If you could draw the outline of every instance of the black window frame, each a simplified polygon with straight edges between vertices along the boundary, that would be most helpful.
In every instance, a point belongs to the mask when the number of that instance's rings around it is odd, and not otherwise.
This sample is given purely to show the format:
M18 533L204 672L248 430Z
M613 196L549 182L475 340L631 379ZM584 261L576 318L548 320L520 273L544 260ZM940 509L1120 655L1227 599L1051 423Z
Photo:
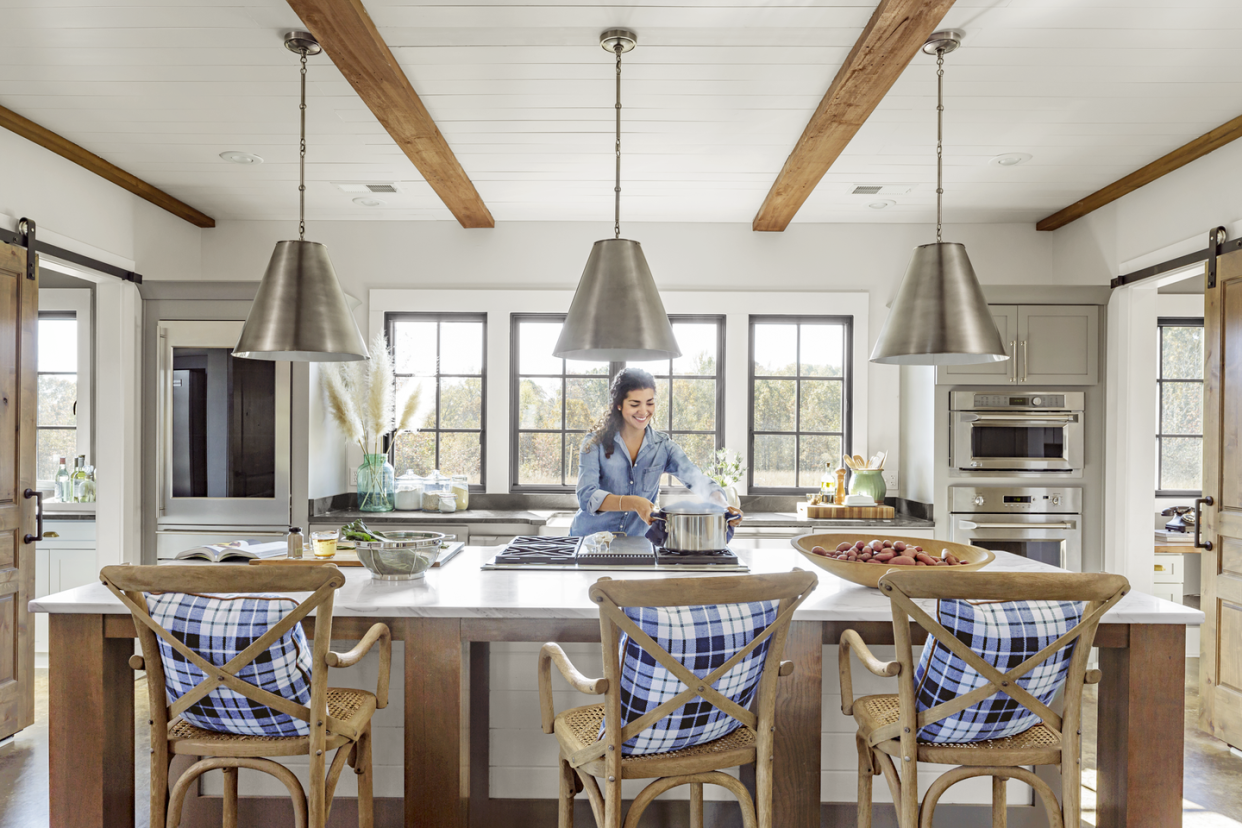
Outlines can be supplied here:
M795 439L794 460L795 481L799 476L800 445L802 436L841 436L842 454L852 453L852 441L854 354L854 315L832 315L800 314L794 315L762 314L748 316L748 374L747 395L748 409L747 448L747 493L762 495L798 495L819 489L819 479L811 486L777 487L756 487L754 483L754 449L756 436L776 435L793 435ZM795 375L770 376L755 374L755 326L764 324L817 324L840 325L844 327L842 377L805 377L801 375L801 336L798 332ZM801 432L801 385L807 381L842 381L842 432ZM756 431L754 393L756 380L795 380L794 431Z
M1168 327L1204 327L1204 317L1158 317L1157 322L1157 333L1158 341L1156 389L1157 411L1156 436L1156 477L1157 487L1154 496L1162 498L1186 498L1202 496L1202 489L1192 490L1165 489L1158 487L1163 483L1162 462L1163 455L1161 443L1165 437L1183 438L1188 437L1198 437L1202 442L1204 434L1166 434L1163 430L1163 386L1167 383L1196 383L1203 386L1206 378L1194 379L1165 378L1163 360L1163 328Z
M384 329L388 348L395 358L394 325L401 321L437 322L436 371L432 377L435 381L435 426L430 428L420 428L419 433L431 431L436 434L434 468L440 469L440 433L478 433L480 441L480 483L469 483L470 492L486 492L487 476L487 428L488 316L487 312L446 312L390 311L384 313ZM440 370L440 356L442 344L442 326L444 322L454 323L467 322L477 322L482 324L482 361L480 374L443 374ZM481 387L480 429L440 428L440 379L445 378L479 378ZM395 460L395 437L390 442L387 453L390 463ZM398 373L394 362L394 383L399 386L400 379L414 375Z
M574 378L605 379L609 382L627 363L623 361L610 361L607 376L593 375L561 374L562 386L562 417L560 430L540 429L523 429L519 427L519 409L520 379L520 370L519 326L521 322L564 322L567 313L511 313L510 318L510 403L509 420L510 492L539 494L561 494L574 492L577 484L523 484L518 481L519 467L519 434L524 433L560 433L562 437L562 459L566 451L565 441L569 435L582 433L565 428L565 380ZM717 326L717 352L715 381L716 407L715 443L717 451L724 446L725 432L725 338L726 314L669 314L670 323L712 322ZM672 391L672 379L678 375L671 374L673 360L669 360L669 425L671 430L673 420L672 413L675 397ZM661 485L661 492L684 490L682 486ZM667 431L674 440L676 434L704 434L709 432ZM686 377L700 375L679 375ZM546 375L528 375L542 377Z

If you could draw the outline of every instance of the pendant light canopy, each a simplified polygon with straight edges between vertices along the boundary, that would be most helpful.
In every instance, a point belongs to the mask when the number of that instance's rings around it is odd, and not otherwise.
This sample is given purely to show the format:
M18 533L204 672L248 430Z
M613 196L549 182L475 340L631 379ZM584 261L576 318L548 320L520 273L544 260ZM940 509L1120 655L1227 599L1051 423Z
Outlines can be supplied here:
M917 247L871 356L871 362L910 365L956 365L998 362L1009 358L964 246L942 241L943 155L943 56L960 46L961 33L955 29L933 33L923 47L923 52L937 55L938 99L937 174L937 242Z
M367 360L369 354L333 268L325 246L304 240L306 57L321 52L321 47L310 33L295 31L285 34L285 47L301 56L301 127L299 173L299 240L278 241L232 355L250 359L318 362Z
M640 245L637 241L620 238L619 216L620 194L620 123L621 55L636 47L637 36L629 30L613 29L601 34L601 47L616 54L616 165L614 238L596 241L582 275L553 355L566 359L601 361L650 361L682 356L662 301Z

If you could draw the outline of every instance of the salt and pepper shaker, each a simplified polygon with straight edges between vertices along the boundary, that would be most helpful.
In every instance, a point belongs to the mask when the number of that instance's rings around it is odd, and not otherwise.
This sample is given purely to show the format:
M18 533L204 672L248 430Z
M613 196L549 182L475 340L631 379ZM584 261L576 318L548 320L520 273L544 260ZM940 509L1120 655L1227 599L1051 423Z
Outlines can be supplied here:
M287 537L287 557L291 559L300 559L303 557L304 539L300 527L290 527Z
M837 479L837 483L835 495L835 505L844 505L846 490L845 483L846 471L843 465L836 470Z

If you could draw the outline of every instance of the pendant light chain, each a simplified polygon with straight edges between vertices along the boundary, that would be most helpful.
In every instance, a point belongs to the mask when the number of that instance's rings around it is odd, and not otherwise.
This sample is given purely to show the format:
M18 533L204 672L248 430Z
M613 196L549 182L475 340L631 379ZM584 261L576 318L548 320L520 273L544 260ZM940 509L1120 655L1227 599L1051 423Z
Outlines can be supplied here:
M304 214L306 135L306 88L307 66L307 50L303 48L299 50L301 67L300 132L299 169L299 240L303 242L305 227Z
M943 103L944 49L940 47L937 51L937 83L938 87L937 124L937 216L936 239L938 244L942 242L942 211L943 189L943 115L944 107Z
M615 238L620 239L620 229L619 222L621 185L620 187L621 159L621 67L622 44L619 40L614 47L616 58L616 101L615 105L616 123L615 153L616 157L614 223Z

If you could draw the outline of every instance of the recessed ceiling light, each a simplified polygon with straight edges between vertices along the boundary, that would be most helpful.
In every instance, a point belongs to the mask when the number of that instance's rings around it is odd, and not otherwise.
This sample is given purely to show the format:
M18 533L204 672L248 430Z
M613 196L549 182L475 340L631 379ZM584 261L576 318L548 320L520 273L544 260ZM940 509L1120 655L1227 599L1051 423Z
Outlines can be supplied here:
M896 204L896 201L884 199L871 202L868 205L871 209L880 210L886 209Z
M371 197L361 197L353 199L353 203L366 207L375 207L382 206L385 202L382 200Z
M1032 155L1025 153L1007 153L990 159L990 164L1003 167L1012 167L1026 162L1032 159Z
M238 151L226 151L219 154L222 159L234 163L246 165L249 164L259 164L263 163L263 158L254 154Z

